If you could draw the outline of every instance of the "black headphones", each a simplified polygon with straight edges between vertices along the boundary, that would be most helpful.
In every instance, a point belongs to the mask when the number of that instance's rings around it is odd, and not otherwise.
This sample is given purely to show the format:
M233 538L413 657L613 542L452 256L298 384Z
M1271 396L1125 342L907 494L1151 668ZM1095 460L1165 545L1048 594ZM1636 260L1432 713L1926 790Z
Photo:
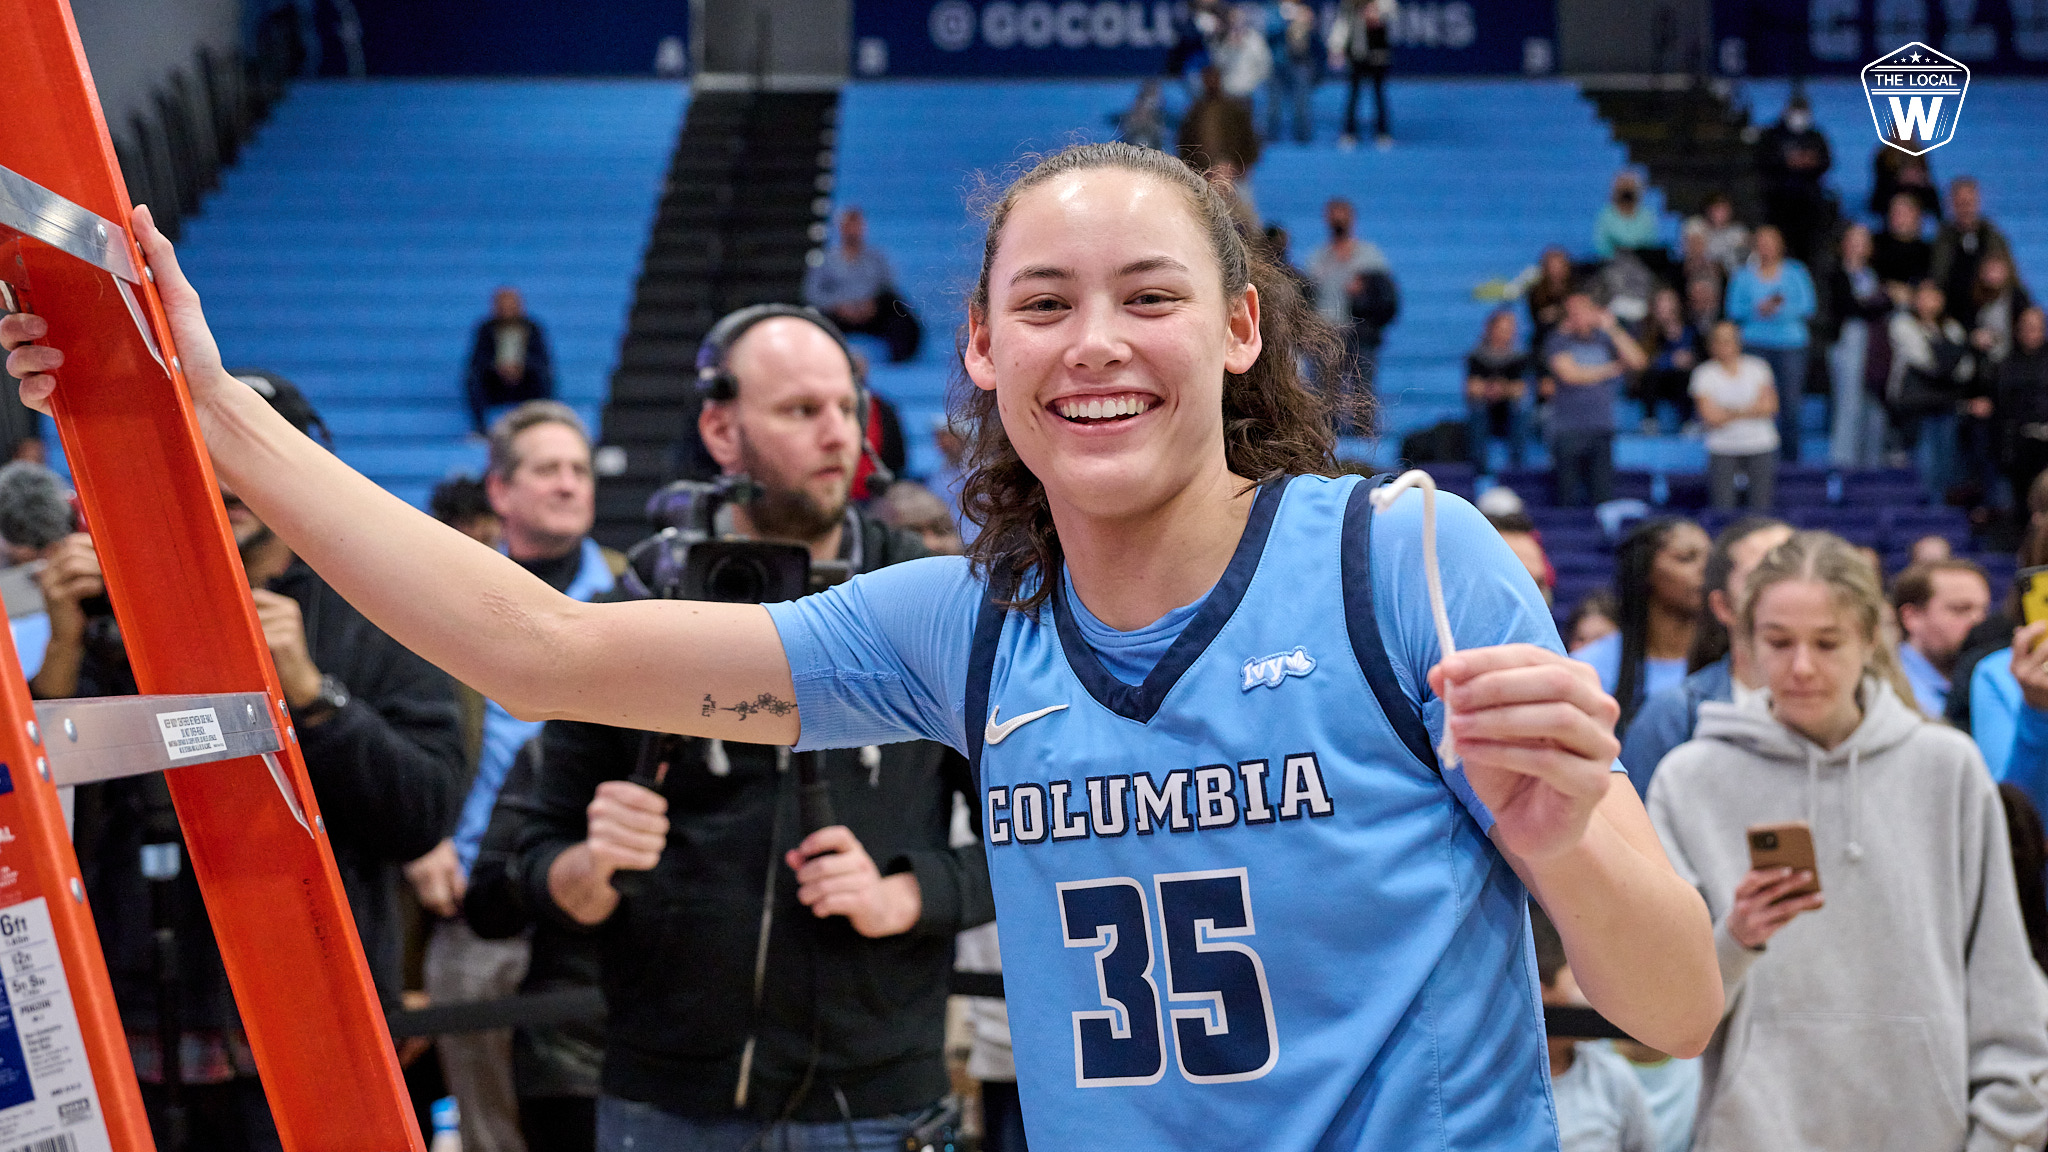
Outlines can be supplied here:
M822 313L810 307L778 303L764 303L741 308L722 317L702 340L696 359L698 391L706 400L724 402L736 399L739 383L727 364L732 348L755 325L774 318L791 317L811 323L829 336L847 358L856 389L856 408L864 427L868 400L861 364L842 332Z
M896 476L882 462L867 438L871 401L861 362L841 331L825 314L810 307L779 303L764 303L741 308L722 317L703 338L696 359L696 390L706 402L729 402L737 397L739 384L728 363L732 348L751 327L772 318L789 317L809 322L829 336L847 358L855 389L855 409L862 454L869 461L885 488Z

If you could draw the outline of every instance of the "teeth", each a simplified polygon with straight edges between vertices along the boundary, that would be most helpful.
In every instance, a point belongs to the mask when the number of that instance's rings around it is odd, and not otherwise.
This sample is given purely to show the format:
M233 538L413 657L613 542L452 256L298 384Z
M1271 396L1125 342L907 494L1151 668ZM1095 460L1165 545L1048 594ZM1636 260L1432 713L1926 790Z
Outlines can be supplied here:
M1063 402L1057 410L1064 418L1076 420L1092 420L1111 419L1140 414L1148 410L1152 402L1147 398L1135 396L1124 396L1107 399L1078 400Z

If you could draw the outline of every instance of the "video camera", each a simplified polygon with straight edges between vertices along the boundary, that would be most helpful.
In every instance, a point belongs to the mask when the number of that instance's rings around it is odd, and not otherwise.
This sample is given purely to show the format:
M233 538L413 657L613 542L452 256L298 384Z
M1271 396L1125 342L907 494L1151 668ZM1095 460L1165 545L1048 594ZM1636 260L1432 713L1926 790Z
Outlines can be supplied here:
M647 515L658 532L629 550L625 587L637 597L742 603L767 603L794 599L842 583L851 573L846 561L813 561L809 548L798 544L738 539L731 532L729 505L749 503L760 489L744 476L727 476L714 481L677 480L656 492L648 501Z

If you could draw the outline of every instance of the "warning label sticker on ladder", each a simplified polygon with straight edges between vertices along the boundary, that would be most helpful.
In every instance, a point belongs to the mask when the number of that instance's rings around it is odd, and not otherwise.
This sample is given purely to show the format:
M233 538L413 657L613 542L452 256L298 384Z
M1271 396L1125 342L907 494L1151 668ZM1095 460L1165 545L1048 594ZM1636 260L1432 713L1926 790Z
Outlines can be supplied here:
M0 1152L112 1152L70 991L45 899L38 897L0 910Z
M173 761L199 755L226 752L228 746L215 710L209 707L180 712L158 714L157 719L169 759Z

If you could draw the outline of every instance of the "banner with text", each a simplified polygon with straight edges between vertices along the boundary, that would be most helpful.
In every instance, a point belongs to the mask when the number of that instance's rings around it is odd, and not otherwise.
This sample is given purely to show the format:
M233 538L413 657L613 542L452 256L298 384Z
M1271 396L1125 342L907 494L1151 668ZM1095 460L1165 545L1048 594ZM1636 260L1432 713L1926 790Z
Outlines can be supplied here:
M1724 75L1858 74L1867 63L1910 41L1927 44L1966 66L1976 75L2048 74L2048 0L1715 0L1713 13L1717 66Z
M1159 73L1175 41L1187 31L1187 4L1178 0L861 0L855 8L853 73L859 77L1070 76L1138 76ZM1391 32L1395 74L1548 74L1555 69L1556 23L1553 5L1514 0L1402 0ZM1327 29L1338 5L1322 3L1320 29Z

